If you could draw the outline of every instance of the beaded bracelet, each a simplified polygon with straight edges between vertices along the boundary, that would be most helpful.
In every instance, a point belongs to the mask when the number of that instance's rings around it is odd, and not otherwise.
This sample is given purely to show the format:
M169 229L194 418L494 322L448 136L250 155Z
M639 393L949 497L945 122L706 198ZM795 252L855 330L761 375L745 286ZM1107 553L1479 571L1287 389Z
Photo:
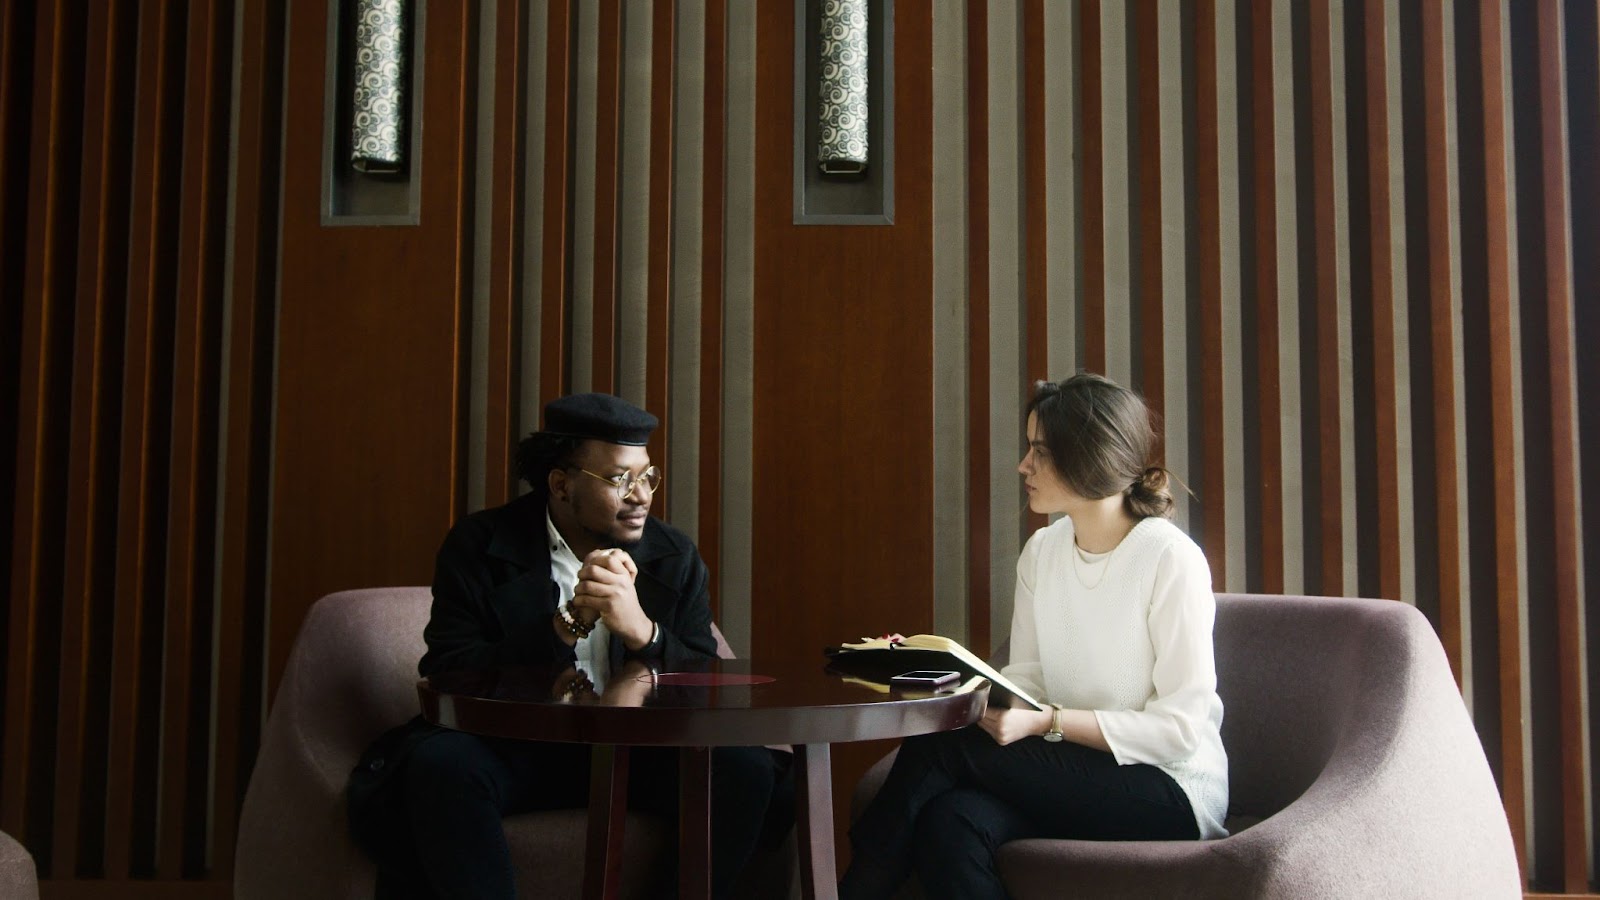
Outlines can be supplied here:
M569 632L577 639L586 639L595 627L591 624L587 624L573 614L570 603L558 606L558 612Z

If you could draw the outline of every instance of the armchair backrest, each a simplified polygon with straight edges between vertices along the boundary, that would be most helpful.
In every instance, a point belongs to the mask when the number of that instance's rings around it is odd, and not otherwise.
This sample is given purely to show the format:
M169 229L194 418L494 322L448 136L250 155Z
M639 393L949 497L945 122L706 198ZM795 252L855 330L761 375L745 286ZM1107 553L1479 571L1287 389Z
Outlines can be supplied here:
M273 708L282 712L309 759L329 765L324 775L341 783L363 748L385 730L415 715L419 706L415 690L417 663L425 647L422 636L431 604L431 590L425 587L390 587L339 592L324 597L312 606L297 635Z
M1363 667L1371 665L1366 624L1372 612L1366 601L1337 598L1219 594L1214 638L1219 691L1224 707L1222 734L1230 765L1230 809L1263 818L1284 809L1315 782L1331 757L1357 699Z

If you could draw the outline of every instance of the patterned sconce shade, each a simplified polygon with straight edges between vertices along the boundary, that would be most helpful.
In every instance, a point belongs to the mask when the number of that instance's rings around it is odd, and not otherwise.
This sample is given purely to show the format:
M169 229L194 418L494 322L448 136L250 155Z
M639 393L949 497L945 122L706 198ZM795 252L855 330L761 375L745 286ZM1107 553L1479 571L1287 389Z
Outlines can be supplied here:
M351 153L351 163L356 170L368 173L397 173L404 167L403 138L406 116L405 76L406 72L404 0L357 0Z
M820 170L828 174L856 174L865 171L868 163L868 45L867 0L823 0L821 19L820 73L819 96L820 136L818 149Z

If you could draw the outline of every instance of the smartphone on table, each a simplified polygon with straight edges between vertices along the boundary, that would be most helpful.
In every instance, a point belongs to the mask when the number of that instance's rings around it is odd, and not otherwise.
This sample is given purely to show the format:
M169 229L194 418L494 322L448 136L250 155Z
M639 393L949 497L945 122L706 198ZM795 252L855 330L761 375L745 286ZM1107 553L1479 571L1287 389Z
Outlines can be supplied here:
M954 685L960 676L960 672L945 670L913 670L892 677L890 683L893 687L918 690L944 690Z

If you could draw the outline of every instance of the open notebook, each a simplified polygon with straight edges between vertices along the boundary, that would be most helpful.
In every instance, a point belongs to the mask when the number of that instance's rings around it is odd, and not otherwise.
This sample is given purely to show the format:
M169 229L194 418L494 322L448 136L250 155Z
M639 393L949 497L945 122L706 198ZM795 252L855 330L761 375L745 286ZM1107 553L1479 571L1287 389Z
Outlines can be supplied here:
M884 638L869 639L828 648L825 652L833 659L833 666L839 671L886 684L894 675L913 670L955 670L966 676L981 676L991 681L990 703L1000 705L1025 705L1041 711L1045 706L965 647L950 638L936 635L917 634L893 643Z

